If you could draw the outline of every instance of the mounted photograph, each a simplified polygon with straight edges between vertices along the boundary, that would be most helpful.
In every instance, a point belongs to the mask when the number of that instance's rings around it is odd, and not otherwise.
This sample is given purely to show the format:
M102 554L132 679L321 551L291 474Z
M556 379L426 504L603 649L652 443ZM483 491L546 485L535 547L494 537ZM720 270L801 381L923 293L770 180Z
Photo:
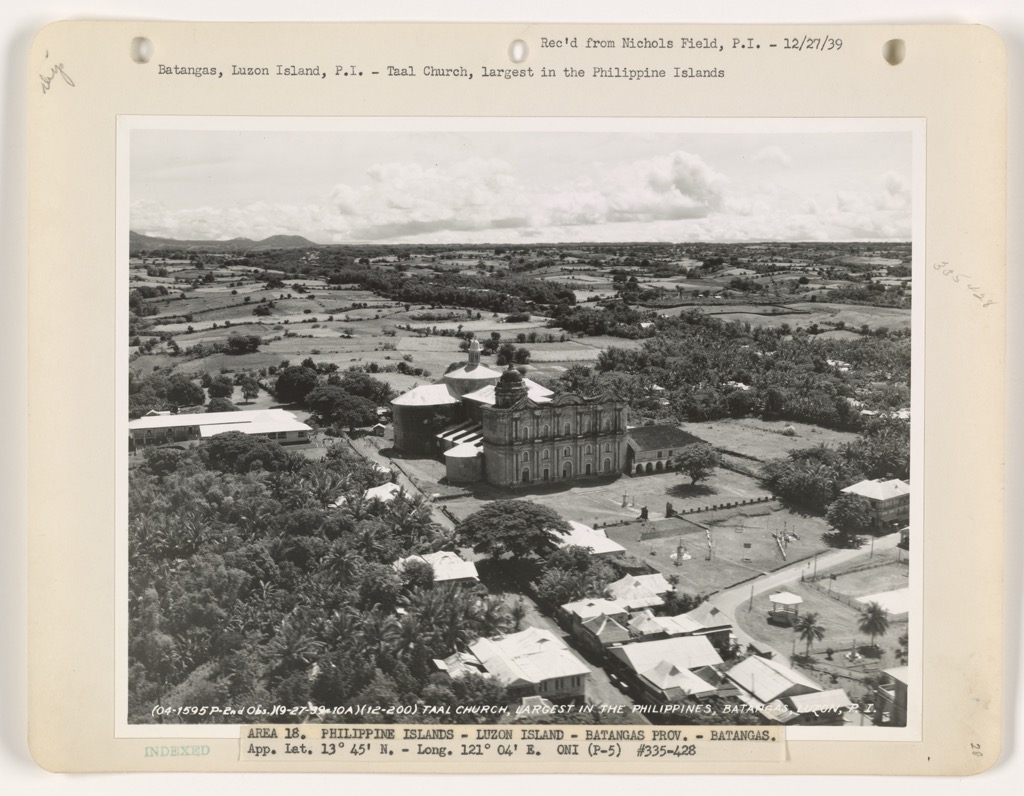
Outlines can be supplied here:
M119 120L118 258L117 723L126 737L235 737L246 724L596 725L785 727L790 739L917 740L921 724L921 499L923 124L897 119L295 119L137 116Z

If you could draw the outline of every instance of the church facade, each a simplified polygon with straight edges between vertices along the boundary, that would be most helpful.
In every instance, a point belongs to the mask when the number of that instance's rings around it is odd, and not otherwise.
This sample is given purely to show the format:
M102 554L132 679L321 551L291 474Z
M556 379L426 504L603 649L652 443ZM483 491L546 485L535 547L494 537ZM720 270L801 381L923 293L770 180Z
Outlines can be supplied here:
M588 397L572 394L556 394L510 368L500 373L480 364L479 342L472 340L467 364L446 374L440 383L417 387L392 401L395 446L409 453L444 457L449 483L484 481L505 488L526 488L531 485L618 475L625 466L628 408L625 401L610 394Z
M625 402L608 395L587 397L571 394L556 395L541 403L532 401L520 375L512 369L502 374L497 387L495 405L484 410L482 443L486 480L494 485L513 487L553 481L568 481L600 475L609 476L621 472L628 411Z

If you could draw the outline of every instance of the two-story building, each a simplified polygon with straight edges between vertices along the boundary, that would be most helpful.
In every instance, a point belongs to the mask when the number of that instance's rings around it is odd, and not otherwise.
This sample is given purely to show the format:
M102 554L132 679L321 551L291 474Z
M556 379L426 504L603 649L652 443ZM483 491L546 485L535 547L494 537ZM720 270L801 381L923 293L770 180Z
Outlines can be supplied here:
M866 499L871 507L873 527L884 528L904 527L909 522L910 484L898 479L885 480L877 479L860 481L841 490L844 494L854 494Z

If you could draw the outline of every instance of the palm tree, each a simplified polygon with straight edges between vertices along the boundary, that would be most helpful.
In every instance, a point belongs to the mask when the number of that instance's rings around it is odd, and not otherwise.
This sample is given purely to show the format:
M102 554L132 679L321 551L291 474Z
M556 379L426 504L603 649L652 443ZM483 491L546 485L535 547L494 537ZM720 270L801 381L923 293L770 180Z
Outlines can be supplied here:
M267 673L271 678L284 675L292 670L309 668L323 648L323 644L307 634L303 628L299 627L289 617L282 621L277 631L264 648L264 657L268 664Z
M319 505L325 509L332 505L340 495L350 487L350 478L347 476L343 478L333 471L320 467L309 467L301 481L302 486L310 497Z
M861 632L869 634L871 641L871 646L875 648L875 637L881 635L885 635L889 627L889 619L885 610L878 602L870 602L861 610L858 627Z
M525 601L522 597L518 597L509 604L509 617L513 624L513 630L518 633L522 628L522 623L528 613L528 607Z
M393 654L399 638L400 629L398 621L395 616L382 610L379 606L375 605L374 608L362 615L357 634L358 641L365 651L372 656L377 666L384 660Z
M823 639L825 635L825 628L818 623L819 618L817 613L811 612L802 615L794 627L794 630L798 633L801 640L806 642L806 650L805 655L809 656L812 643Z

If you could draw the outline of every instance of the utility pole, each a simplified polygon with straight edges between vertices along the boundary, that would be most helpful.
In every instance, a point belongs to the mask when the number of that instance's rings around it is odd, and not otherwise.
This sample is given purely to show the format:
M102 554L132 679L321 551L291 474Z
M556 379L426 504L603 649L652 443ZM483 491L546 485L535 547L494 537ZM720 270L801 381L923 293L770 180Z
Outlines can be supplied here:
M752 609L752 605L754 594L754 586L755 585L751 584L750 592L750 596L748 606L748 611Z

